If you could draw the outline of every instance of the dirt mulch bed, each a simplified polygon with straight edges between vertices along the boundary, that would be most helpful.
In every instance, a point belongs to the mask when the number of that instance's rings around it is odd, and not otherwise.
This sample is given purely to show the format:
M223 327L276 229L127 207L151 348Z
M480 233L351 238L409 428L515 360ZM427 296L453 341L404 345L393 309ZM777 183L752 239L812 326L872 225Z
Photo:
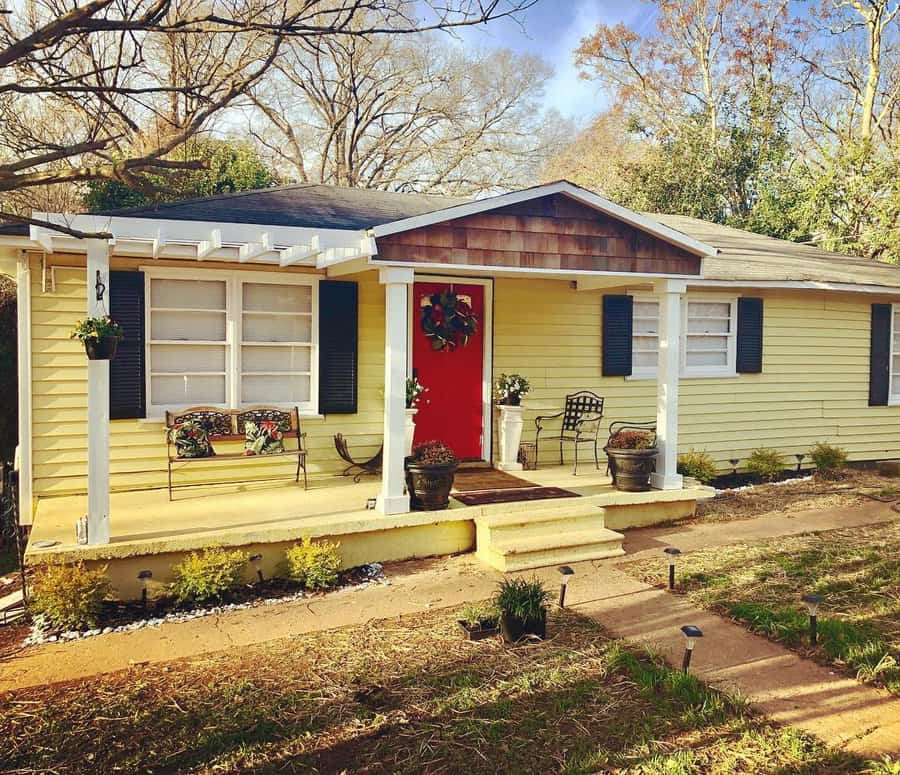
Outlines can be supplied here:
M698 503L695 515L679 520L673 524L683 525L704 522L721 522L779 514L783 515L809 510L858 505L870 502L868 495L884 494L890 497L894 489L900 499L900 480L888 478L867 471L847 470L841 479L833 480L821 480L816 478L780 484L762 484L746 490L723 490L712 500Z
M787 772L850 773L870 771L860 758L832 751L803 733L773 726L749 712L745 704L714 691L644 653L627 650L607 637L596 623L570 612L554 612L549 622L549 641L512 648L495 639L473 643L462 639L454 611L435 611L158 665L144 666L90 680L14 692L0 699L0 761L12 772L143 772L488 773L511 772L726 773Z

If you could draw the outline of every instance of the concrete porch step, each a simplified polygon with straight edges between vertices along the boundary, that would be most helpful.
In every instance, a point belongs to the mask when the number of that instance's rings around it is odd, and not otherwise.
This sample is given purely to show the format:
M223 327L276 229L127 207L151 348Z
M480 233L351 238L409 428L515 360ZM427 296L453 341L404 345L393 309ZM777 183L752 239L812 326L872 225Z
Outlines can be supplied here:
M623 535L607 528L595 528L567 531L551 536L530 536L492 543L483 554L479 548L479 555L495 568L504 572L510 572L594 559L601 559L623 555Z
M529 508L512 512L488 514L476 517L476 554L483 561L503 572L508 572L592 559L600 559L624 554L622 547L623 536L605 527L603 508L587 499L549 501L539 506L531 503Z

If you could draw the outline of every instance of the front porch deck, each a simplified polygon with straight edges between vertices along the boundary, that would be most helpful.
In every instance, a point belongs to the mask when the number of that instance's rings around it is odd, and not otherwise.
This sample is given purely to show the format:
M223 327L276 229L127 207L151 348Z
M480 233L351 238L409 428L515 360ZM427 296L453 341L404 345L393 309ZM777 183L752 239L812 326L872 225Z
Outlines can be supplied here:
M577 498L466 506L452 499L450 509L437 512L416 512L387 516L366 509L366 502L377 495L381 480L370 476L355 484L350 477L326 477L311 479L308 491L290 481L278 481L191 487L178 490L172 503L165 488L111 493L111 539L107 545L78 546L75 542L75 521L86 512L86 496L65 496L39 499L25 559L27 563L80 560L108 564L117 590L123 595L138 594L137 571L147 568L153 571L155 581L165 581L179 554L213 545L238 546L263 554L263 572L272 573L286 546L306 535L331 538L339 542L345 566L475 550L475 522L479 517L522 514L592 505L605 520L605 528L617 529L663 521L692 513L697 498L707 495L706 488L640 493L619 493L601 472L586 470L574 478L569 465L521 473L533 484L570 490L583 497ZM41 542L52 542L53 546L39 548Z

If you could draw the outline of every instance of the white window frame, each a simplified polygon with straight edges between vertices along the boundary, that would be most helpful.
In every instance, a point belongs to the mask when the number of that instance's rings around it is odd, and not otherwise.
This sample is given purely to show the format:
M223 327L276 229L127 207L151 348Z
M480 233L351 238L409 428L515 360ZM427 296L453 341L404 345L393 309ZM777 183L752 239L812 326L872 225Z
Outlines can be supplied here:
M722 295L693 295L685 294L681 303L682 328L680 342L680 378L732 378L737 376L736 365L737 337L737 309L738 297ZM730 327L727 346L727 365L723 367L702 366L689 368L686 363L687 349L687 320L688 302L728 303L730 310ZM628 379L638 380L655 379L658 372L658 366L634 369ZM659 303L659 297L650 293L631 293L634 302L648 302Z
M889 379L888 406L896 406L900 405L900 393L895 394L893 391L894 377L895 376L894 365L895 348L894 343L896 328L898 321L898 308L900 304L892 303L891 308L890 342L889 353Z
M221 280L226 282L226 335L224 343L226 350L226 402L220 406L225 409L240 409L246 406L263 405L288 409L296 406L302 416L318 416L319 380L318 370L319 330L318 284L320 275L232 270L198 269L171 267L151 267L143 266L139 269L144 273L145 291L145 402L148 420L162 419L166 411L180 411L187 405L154 405L152 400L151 377L152 373L151 340L151 281L155 279L194 280ZM305 285L311 287L310 397L308 402L272 402L245 404L241 403L241 384L242 366L241 361L243 308L243 283L282 285ZM290 341L283 346L292 346Z

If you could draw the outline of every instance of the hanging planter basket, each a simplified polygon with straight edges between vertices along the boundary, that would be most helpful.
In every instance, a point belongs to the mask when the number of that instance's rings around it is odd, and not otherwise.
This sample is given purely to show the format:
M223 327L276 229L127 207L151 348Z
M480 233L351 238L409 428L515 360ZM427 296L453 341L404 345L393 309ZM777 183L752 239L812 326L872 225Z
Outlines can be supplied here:
M116 354L120 338L115 336L107 336L97 340L84 340L85 351L89 360L113 360Z
M88 360L111 360L115 357L119 343L123 337L124 333L122 327L114 320L108 316L87 318L79 321L70 338L82 340Z

